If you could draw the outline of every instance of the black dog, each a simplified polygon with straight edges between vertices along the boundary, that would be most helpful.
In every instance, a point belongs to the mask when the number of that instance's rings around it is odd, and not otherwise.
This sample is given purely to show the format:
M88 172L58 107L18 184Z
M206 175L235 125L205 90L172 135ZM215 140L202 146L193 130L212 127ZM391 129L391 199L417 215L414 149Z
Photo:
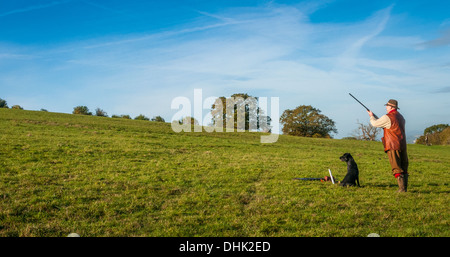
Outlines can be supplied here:
M360 188L359 177L359 171L356 163L350 153L345 153L344 155L340 157L340 160L347 163L347 173L343 180L340 183L341 186L355 186L357 181L358 188L359 186Z

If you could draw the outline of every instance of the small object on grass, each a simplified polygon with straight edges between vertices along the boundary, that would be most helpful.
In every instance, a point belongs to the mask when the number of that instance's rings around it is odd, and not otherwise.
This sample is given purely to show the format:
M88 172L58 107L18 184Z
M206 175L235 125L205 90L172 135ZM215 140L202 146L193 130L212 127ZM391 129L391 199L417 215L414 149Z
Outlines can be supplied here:
M323 178L294 178L294 180L312 181L319 181L323 182L326 181L332 181L334 185L334 177L326 176Z
M80 237L80 235L76 233L71 233L66 237Z
M318 180L322 181L324 179L322 178L293 178L296 180L312 181Z
M332 183L335 184L335 182L330 169L328 169L331 179Z

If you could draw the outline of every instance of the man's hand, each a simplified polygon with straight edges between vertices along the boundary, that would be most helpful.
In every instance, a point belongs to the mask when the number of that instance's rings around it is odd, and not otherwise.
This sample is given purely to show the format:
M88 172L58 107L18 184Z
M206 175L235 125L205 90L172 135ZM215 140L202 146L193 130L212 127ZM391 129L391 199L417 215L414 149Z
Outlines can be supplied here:
M370 117L373 117L374 116L373 112L369 110L370 111L367 111Z

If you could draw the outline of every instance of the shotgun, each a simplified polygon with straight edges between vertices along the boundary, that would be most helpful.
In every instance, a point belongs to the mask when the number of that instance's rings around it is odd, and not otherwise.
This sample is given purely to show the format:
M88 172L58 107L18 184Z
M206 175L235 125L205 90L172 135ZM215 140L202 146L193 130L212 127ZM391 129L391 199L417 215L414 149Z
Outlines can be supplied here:
M348 94L352 97L359 103L368 111L371 111L369 109L356 98L350 93ZM378 116L373 113L373 115L377 120L378 118Z

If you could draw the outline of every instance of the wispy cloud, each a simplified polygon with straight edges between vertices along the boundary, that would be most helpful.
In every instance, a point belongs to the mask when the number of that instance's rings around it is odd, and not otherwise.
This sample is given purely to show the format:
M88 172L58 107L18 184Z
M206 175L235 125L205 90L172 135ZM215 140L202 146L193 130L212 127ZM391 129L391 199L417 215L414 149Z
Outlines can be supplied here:
M49 3L45 4L35 5L30 6L9 11L8 12L0 13L0 17L2 17L14 14L27 12L35 10L47 8L58 5L63 4L65 4L72 1L73 0L63 0L59 1L53 1Z
M31 55L22 54L6 53L0 53L0 60L4 59L15 60L23 60L35 58L35 56Z
M444 87L439 89L439 90L436 91L436 93L450 93L450 86L446 87Z
M98 43L94 43L86 44L82 47L87 49L92 48L98 48L111 46L116 45L130 44L138 42L142 42L158 40L163 40L186 34L204 31L236 24L244 22L234 21L226 21L212 24L196 26L197 27L191 27L179 29L170 30L157 33L148 34L146 35L141 35L133 36L125 38L113 39L102 40Z
M421 48L432 48L444 46L449 46L450 44L450 29L448 29L441 32L441 36L438 38L420 43L417 45Z
M336 65L339 69L343 67L350 68L354 66L358 56L358 54L363 46L370 40L374 38L380 34L385 29L390 17L390 15L393 5L392 5L380 11L379 11L368 20L365 27L370 29L366 32L367 34L357 39L343 52L339 58L339 62ZM371 29L369 28L374 27Z
M213 14L206 12L197 10L198 13L203 15L206 16L222 21L227 23L231 22L234 23L235 21L234 19L226 17L227 16L222 16L214 14Z

